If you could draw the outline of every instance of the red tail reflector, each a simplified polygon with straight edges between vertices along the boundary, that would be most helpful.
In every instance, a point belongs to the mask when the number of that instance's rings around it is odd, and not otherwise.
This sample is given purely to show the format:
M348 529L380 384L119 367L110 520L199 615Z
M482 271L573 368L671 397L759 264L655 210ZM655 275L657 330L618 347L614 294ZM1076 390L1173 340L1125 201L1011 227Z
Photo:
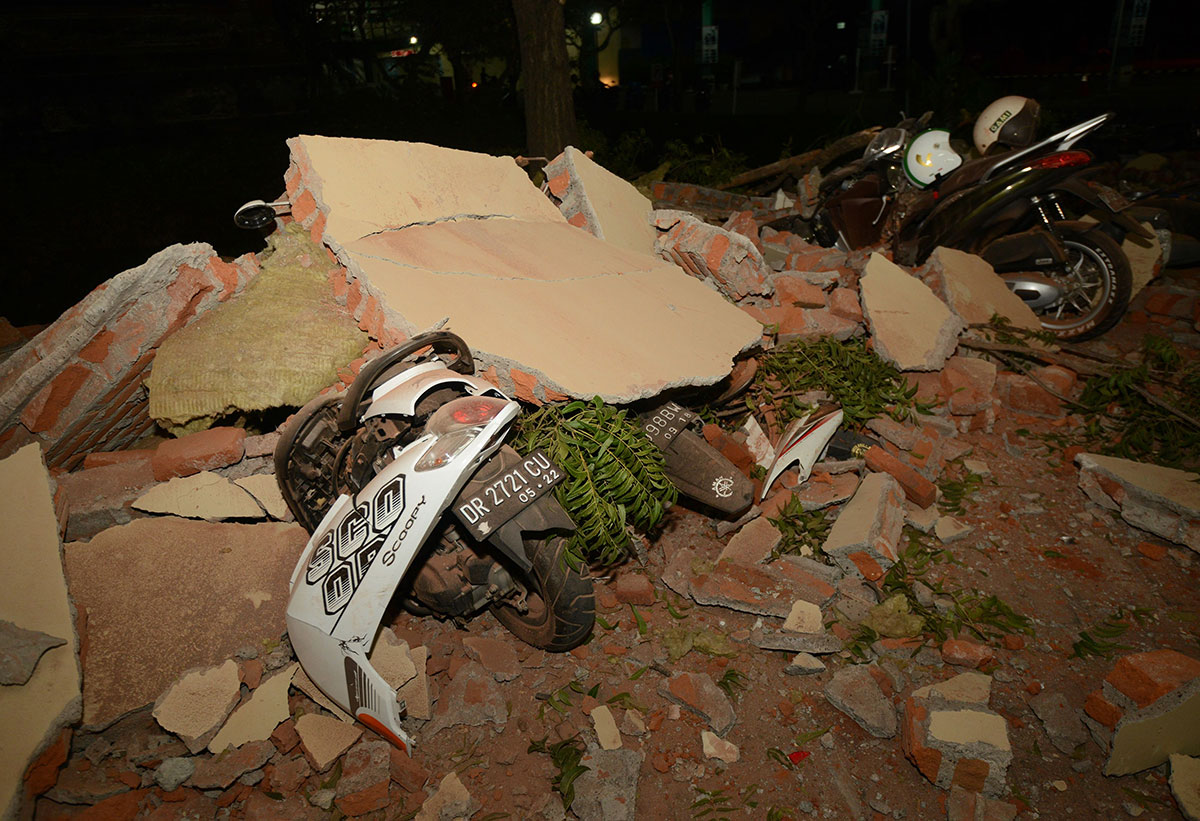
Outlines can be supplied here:
M1087 165L1093 157L1089 152L1080 150L1071 150L1048 155L1032 161L1028 167L1034 169L1051 169Z

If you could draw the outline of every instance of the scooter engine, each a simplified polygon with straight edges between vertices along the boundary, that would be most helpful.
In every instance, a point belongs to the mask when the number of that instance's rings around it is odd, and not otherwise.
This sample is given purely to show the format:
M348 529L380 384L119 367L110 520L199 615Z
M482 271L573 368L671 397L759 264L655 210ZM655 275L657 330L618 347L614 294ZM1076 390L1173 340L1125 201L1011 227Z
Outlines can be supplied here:
M489 554L477 550L451 525L447 525L434 551L422 565L412 581L406 608L421 615L437 614L444 617L463 618L479 611L498 600L506 598L517 591L517 586L508 571Z

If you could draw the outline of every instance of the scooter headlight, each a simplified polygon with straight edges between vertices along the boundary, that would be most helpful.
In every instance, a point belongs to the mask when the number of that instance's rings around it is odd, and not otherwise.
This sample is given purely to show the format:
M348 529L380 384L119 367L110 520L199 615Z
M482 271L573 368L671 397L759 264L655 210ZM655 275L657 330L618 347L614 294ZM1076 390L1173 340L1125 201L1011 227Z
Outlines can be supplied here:
M439 468L450 462L470 444L484 429L487 423L498 415L510 403L506 400L490 397L463 397L449 402L437 410L430 418L426 426L426 431L435 435L437 439L413 467L417 472Z
M492 397L462 397L448 402L432 414L426 426L426 431L440 436L466 428L480 428L498 415L510 403L506 400Z

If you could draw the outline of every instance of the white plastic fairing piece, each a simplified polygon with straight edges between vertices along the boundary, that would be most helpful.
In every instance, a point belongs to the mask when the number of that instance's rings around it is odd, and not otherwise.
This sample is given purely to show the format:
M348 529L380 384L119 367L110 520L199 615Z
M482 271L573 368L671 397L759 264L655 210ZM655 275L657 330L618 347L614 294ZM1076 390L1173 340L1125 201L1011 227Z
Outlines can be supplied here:
M411 751L412 741L401 726L396 694L367 659L385 610L414 559L446 509L478 467L502 445L502 434L520 412L518 403L512 401L479 430L479 436L441 467L415 474L414 466L438 440L427 434L408 446L353 498L341 496L317 526L293 573L287 612L288 631L299 662L314 683L338 705L395 744Z
M786 470L794 464L799 464L800 482L807 480L815 463L836 431L844 416L841 407L819 408L813 413L795 420L788 426L778 444L775 459L769 469L759 501L765 498L774 481Z

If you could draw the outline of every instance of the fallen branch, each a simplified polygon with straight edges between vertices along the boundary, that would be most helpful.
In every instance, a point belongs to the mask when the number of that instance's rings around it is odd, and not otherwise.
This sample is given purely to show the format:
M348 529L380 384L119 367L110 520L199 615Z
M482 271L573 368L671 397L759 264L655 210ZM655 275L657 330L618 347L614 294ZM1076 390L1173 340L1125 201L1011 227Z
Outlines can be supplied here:
M861 152L881 128L873 127L840 138L825 148L808 151L737 175L722 185L716 186L720 190L725 190L761 180L776 175L789 175L801 177L814 167L822 167L844 155L856 151Z

